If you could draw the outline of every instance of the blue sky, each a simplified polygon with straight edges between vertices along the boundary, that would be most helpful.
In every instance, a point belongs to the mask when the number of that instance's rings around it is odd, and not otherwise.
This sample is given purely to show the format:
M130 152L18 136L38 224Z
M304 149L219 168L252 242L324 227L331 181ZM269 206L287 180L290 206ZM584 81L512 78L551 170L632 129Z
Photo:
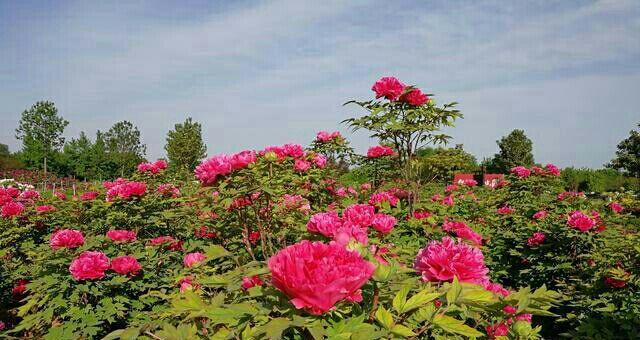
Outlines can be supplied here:
M640 0L580 1L219 1L138 1L132 2L0 1L0 140L15 151L20 146L13 136L21 112L38 100L52 100L70 123L64 135L70 137L107 129L118 120L130 120L141 129L149 158L163 157L166 132L189 115L201 123L210 155L288 142L308 143L319 130L341 130L361 152L374 143L364 132L353 135L338 122L361 112L340 105L349 99L369 99L371 84L381 76L393 75L434 95L436 102L458 101L465 118L448 132L481 160L497 152L495 141L515 128L523 128L534 143L536 161L567 165L598 167L613 157L615 146L640 120Z

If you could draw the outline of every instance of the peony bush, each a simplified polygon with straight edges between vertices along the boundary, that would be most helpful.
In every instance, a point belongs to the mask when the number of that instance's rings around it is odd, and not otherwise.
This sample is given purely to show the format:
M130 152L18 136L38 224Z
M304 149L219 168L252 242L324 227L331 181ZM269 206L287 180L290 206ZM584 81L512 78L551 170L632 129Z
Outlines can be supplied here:
M497 187L479 186L472 180L434 186L425 185L411 176L411 157L416 145L404 149L386 141L385 127L375 133L384 143L372 146L365 155L356 155L340 132L319 131L308 148L293 143L208 157L186 178L170 172L163 160L142 163L132 177L110 180L79 193L38 192L30 188L0 188L0 335L19 338L192 339L261 339L482 338L633 337L640 326L638 299L640 258L638 220L629 208L638 202L630 193L594 197L564 190L557 166L515 167ZM374 119L408 116L417 119L426 133L422 141L447 139L436 131L461 115L449 106L437 107L427 93L387 76L373 84L375 99L357 104L372 111L365 119L350 122L364 128ZM358 165L357 178L341 176L346 159ZM418 132L413 125L403 138ZM440 124L420 120L436 117Z

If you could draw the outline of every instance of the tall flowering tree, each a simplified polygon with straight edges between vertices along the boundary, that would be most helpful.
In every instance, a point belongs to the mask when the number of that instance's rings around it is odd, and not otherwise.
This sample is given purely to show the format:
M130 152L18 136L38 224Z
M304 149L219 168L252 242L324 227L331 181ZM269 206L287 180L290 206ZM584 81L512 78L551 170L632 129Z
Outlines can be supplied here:
M384 77L375 82L372 88L376 95L375 100L361 101L348 101L345 105L353 103L365 109L368 113L362 117L346 119L343 123L347 123L353 130L365 129L373 132L372 137L376 137L383 143L392 145L398 154L401 164L407 164L419 147L429 143L438 144L445 144L451 137L441 132L442 127L453 126L456 119L462 117L461 113L455 109L455 102L437 106L429 96L414 86L407 86L394 77Z

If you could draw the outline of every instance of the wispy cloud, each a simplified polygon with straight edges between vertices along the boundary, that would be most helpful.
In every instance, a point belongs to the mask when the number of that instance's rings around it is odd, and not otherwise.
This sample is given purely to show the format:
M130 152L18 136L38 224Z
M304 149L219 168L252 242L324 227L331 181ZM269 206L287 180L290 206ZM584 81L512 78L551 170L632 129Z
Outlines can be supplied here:
M40 98L52 98L71 123L68 134L105 129L117 120L130 119L141 127L151 157L161 156L166 130L189 114L204 124L206 140L212 153L290 141L307 142L318 129L332 129L353 110L340 105L352 97L369 97L371 83L380 75L394 75L437 94L437 101L458 100L467 118L451 133L481 158L495 152L495 140L512 128L523 127L531 131L539 160L568 164L598 166L610 157L616 141L627 133L637 118L638 101L630 89L638 86L640 70L640 4L636 1L545 2L461 1L444 3L339 1L305 2L291 0L254 3L186 4L159 5L155 2L120 5L75 3L50 9L38 26L18 20L27 11L18 6L0 11L0 59L10 60L0 68L0 116L4 126L15 126L20 111ZM354 135L354 144L361 150L370 143L365 134ZM579 145L558 142L559 138L573 138L582 141ZM16 149L11 131L1 134ZM558 134L559 122L570 129Z

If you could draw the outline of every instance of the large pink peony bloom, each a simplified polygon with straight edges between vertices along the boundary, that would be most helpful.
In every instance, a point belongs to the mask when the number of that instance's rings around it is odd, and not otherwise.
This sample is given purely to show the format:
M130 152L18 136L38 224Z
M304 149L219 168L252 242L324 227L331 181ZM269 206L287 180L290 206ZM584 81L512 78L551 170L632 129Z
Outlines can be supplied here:
M384 97L390 101L394 101L398 99L405 89L405 85L398 80L397 78L393 77L383 77L376 81L372 87L372 91L376 92L376 98Z
M423 281L452 281L455 276L462 282L481 283L488 280L487 274L489 270L485 265L483 254L478 248L462 243L457 244L454 240L448 237L444 237L441 241L432 241L418 253L414 263L414 269L421 273Z
M404 94L400 97L400 100L414 106L420 106L426 103L429 99L427 95L423 93L420 89L413 89L408 92Z
M330 211L332 212L326 212L314 214L310 219L307 225L307 230L313 233L317 233L327 237L333 237L337 229L342 226L342 221L336 212Z
M25 210L24 206L20 203L11 201L12 202L5 203L2 207L0 211L2 217L7 218L21 215L24 211Z
M237 153L231 156L230 160L231 166L233 170L237 170L245 168L249 165L256 162L257 159L255 151L250 150L246 150Z
M138 273L142 268L135 257L131 256L120 256L112 259L111 264L111 269L117 273L123 275L130 275L134 276L138 274Z
M523 166L518 166L513 168L509 171L513 174L514 174L520 178L525 178L530 176L531 175L531 171L525 167Z
M346 208L343 212L343 220L355 225L365 228L371 225L373 221L375 213L375 208L372 206L364 204L355 204Z
M183 259L183 262L185 266L189 268L206 260L206 256L203 254L199 252L193 252L195 253L190 253L185 255Z
M297 172L301 173L305 172L309 170L311 166L311 163L305 160L300 159L296 159L294 163L294 170Z
M106 236L115 242L131 242L136 240L136 233L135 231L123 230L111 230L107 231Z
M125 182L111 187L107 192L106 196L106 200L109 202L113 201L115 198L119 198L125 200L131 199L133 197L139 197L143 196L146 192L147 188L144 182L125 181Z
M367 157L370 158L379 158L385 156L391 156L395 155L395 154L394 150L390 147L386 146L378 145L377 146L373 146L368 149L367 153Z
M85 280L100 279L104 277L106 271L111 266L108 258L104 253L97 251L85 251L80 256L73 260L69 268L70 271L74 279L78 281Z
M545 210L541 210L537 212L533 215L533 218L537 220L541 220L545 218L548 214L549 213Z
M335 243L329 244L305 240L281 250L268 260L268 266L271 271L273 285L289 297L296 308L303 308L312 314L319 315L331 310L336 303L343 300L358 302L362 300L360 288L366 283L373 273L375 266L361 257L359 253L350 251Z
M597 222L593 219L585 214L581 211L574 211L569 215L567 219L567 223L570 227L578 230L582 232L587 232L592 228L596 226Z
M224 176L229 174L233 170L232 165L230 157L224 154L220 154L205 160L199 165L195 168L195 174L198 179L202 185L212 185L216 180L218 176Z
M71 229L63 229L55 232L51 235L49 244L51 248L55 250L62 248L76 248L83 245L85 241L83 235L80 231Z
M397 222L396 218L392 216L381 213L376 214L372 223L372 227L377 231L383 234L387 234L391 232L394 228Z

